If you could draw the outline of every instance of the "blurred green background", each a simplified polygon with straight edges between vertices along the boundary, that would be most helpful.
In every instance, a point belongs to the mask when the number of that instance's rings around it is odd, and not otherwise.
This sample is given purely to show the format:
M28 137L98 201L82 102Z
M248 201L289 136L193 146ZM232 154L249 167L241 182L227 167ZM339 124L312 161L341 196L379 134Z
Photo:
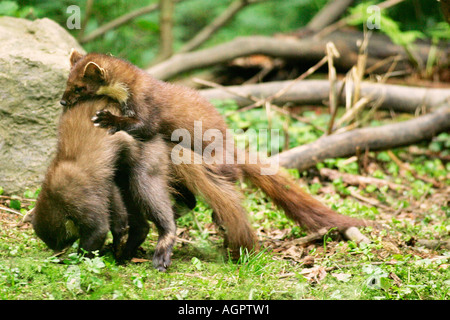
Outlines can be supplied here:
M253 35L272 35L276 33L284 33L296 30L302 27L326 4L328 0L269 0L246 7L235 16L232 21L222 28L201 47L206 47L233 39L238 36ZM87 0L80 1L68 0L57 1L51 0L24 0L20 1L0 1L0 15L7 15L32 19L48 17L67 29L66 22L71 13L67 13L67 7L75 4L81 8L81 23L86 25L83 35L87 35L104 24L125 14L158 1L154 0L94 0L91 15L85 20L85 11ZM86 51L109 52L116 56L124 58L141 67L147 67L158 53L159 33L159 10L143 15L88 42L82 44ZM232 0L185 0L175 5L174 22L174 41L173 45L175 52L229 6ZM388 10L389 15L400 27L402 31L417 30L426 37L430 37L436 29L444 20L439 2L435 0L407 0ZM68 30L74 37L79 38L81 30ZM353 7L369 1L354 1ZM371 1L375 4L381 1ZM448 27L446 31L448 36Z

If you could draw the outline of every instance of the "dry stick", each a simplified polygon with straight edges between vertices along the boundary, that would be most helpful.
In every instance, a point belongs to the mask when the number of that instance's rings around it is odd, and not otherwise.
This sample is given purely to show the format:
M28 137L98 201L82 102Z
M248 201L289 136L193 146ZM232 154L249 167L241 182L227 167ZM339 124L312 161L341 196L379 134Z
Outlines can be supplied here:
M370 101L370 99L365 97L364 97L354 104L352 108L347 111L338 121L335 126L338 127L344 123L346 122L350 122L352 119L356 118L357 114L361 112L364 108ZM344 131L345 130L336 130L336 133Z
M92 8L94 0L87 0L86 4L85 15L83 20L82 21L81 28L77 37L78 39L82 39L83 38L87 23L90 17L92 12Z
M312 123L310 119L303 117L297 115L291 112L290 112L284 108L281 108L275 105L270 103L271 107L278 112L291 117L292 118L300 122L302 122L313 127L315 129L324 132L326 131L326 129L316 125L317 124ZM242 111L240 110L239 110L237 111Z
M202 79L197 78L193 78L193 82L200 84L223 90L224 91L235 96L244 98L255 102L260 100L260 99L250 94L248 95L244 95L229 88L213 82ZM325 129L318 126L312 123L311 123L310 119L305 118L292 113L269 102L268 102L273 109L283 114L291 117L298 121L303 122L311 126L315 129L320 131L325 132ZM235 112L245 111L242 109L240 109Z
M331 180L335 180L341 178L343 182L352 185L361 186L368 185L372 184L378 187L388 186L391 190L400 190L409 189L405 186L401 185L388 181L376 178L357 175L347 173L343 173L338 171L327 168L323 168L319 171L321 175L326 177Z
M398 64L398 62L401 58L400 54L395 56L390 56L373 64L372 66L367 68L365 72L365 74L370 74L374 71L383 66L391 62L392 59L393 63L395 60Z
M290 141L289 133L290 121L291 118L290 117L286 117L285 121L283 123L284 141L283 151L285 151L289 149ZM282 110L288 112L284 106L282 109Z
M21 201L21 202L25 201L30 202L36 202L36 199L22 198L15 196L10 196L0 195L0 198L7 199L17 199Z
M341 117L336 125L337 128L345 122L351 123L352 119L356 123L357 123L356 119L361 112L364 108L364 106L370 102L369 98L360 98L361 92L361 85L363 78L367 57L367 47L369 42L370 34L365 33L363 41L360 47L356 65L351 68L347 75L346 79L350 79L353 81L346 81L349 87L347 88L346 103L347 112ZM352 91L351 85L354 87Z
M328 61L328 57L324 56L321 60L312 67L310 68L304 73L292 81L285 87L276 93L266 98L260 100L256 102L249 106L242 108L241 111L246 111L260 106L266 103L267 102L271 102L275 99L278 98L286 93L295 83L304 79L313 73L322 66Z
M371 206L378 207L384 210L391 211L392 209L392 208L386 205L384 205L379 201L375 199L368 198L361 195L354 191L350 191L350 195L356 199L367 203L371 205Z
M156 57L151 63L154 64L163 61L168 58L173 54L173 22L174 4L173 0L159 0L160 13L159 18L160 31L159 34L159 48L158 53Z
M375 112L376 112L383 102L385 98L386 93L382 93L374 103L372 103L372 108L360 122L361 126L370 120ZM399 59L395 58L385 75L384 75L378 83L383 85L392 74L392 70L394 70L397 65ZM372 100L373 95L369 95L370 99Z
M6 211L12 213L23 216L23 214L16 210L5 207L1 205L0 206L0 210Z
M370 244L368 243L372 242L360 232L358 228L354 227L350 227L343 232L343 236L347 239L356 242L357 244L362 243ZM309 243L323 238L330 230L326 228L323 228L318 230L318 231L306 236L292 241L293 245L304 245Z
M353 78L355 85L353 92L353 101L357 101L353 105L339 120L337 127L345 122L356 118L363 110L365 105L369 104L373 100L374 94L370 94L358 100L361 93L361 84L363 80L363 77L366 72L367 51L368 41L371 33L369 33L367 37L366 35L360 49L360 53L357 60L357 67L352 69L348 76L354 75ZM373 104L372 108L364 118L359 120L355 120L354 124L351 128L362 125L370 119L375 112L381 105L385 97L385 93L378 97L377 101ZM387 72L378 83L381 84L385 83L391 74L392 70L396 67L398 60L394 59ZM347 131L349 127L347 127L335 132L342 132Z
M133 20L138 17L149 13L159 9L159 3L154 3L147 6L137 9L109 22L93 31L89 34L81 38L79 41L82 44L91 41L100 36L111 30L129 22L129 21ZM180 2L185 0L172 0L176 3Z
M328 64L329 74L330 87L329 100L330 121L328 125L327 132L328 135L331 134L335 119L337 111L337 104L338 100L336 88L336 70L334 66L333 59L335 57L339 59L340 55L335 46L331 41L327 45Z
M321 138L312 143L294 148L276 155L280 165L289 168L295 168L301 171L305 170L328 158L345 157L354 155L357 147L364 151L368 147L371 151L383 150L410 145L422 141L430 139L440 133L450 130L450 104L429 114L418 117L414 119L381 126L356 129L352 131L339 134L335 134Z
M304 237L293 240L292 241L293 244L296 245L302 245L321 239L329 232L329 229L325 228L324 228L319 229L319 230Z
M394 110L395 112L415 114L416 110L426 104L428 112L450 103L450 89L444 88L433 88L411 87L397 85L373 83L364 81L361 88L364 96L373 93L375 97L386 96L379 108L385 110ZM218 100L235 99L238 106L245 107L252 101L248 96L251 95L261 98L270 96L289 84L292 81L278 81L247 85L227 86L226 90L213 88L200 90L200 94L208 100ZM323 106L323 101L327 100L329 95L329 80L304 80L296 84L283 96L272 102L278 104L292 103L296 105L318 105ZM342 98L340 96L340 103L345 104L345 91ZM338 81L338 86L344 88L343 81ZM228 93L231 91L235 93Z
M249 79L242 83L245 85L245 84L249 84L256 83L260 81L276 67L282 67L284 63L281 59L275 58L271 64L269 65L264 66L259 72Z
M403 170L410 172L414 177L414 178L425 181L428 183L431 183L434 187L439 188L443 187L443 185L433 179L431 179L427 177L421 176L412 168L408 165L404 163L390 150L387 151L387 152L391 159Z
M220 15L214 19L211 23L204 28L193 38L182 47L179 51L179 53L183 53L191 51L197 48L206 41L219 29L223 26L227 24L239 11L245 7L251 4L260 2L262 1L238 0L232 2L228 8Z
M337 107L338 103L336 101L336 107L331 115L327 131L328 135L330 135L333 131L333 129L335 121L337 114L338 109ZM344 90L346 86L346 79L345 77L341 84L341 86L339 92L336 97L337 101L340 101Z
M360 47L357 61L356 66L354 70L356 79L354 97L355 95L354 101L358 101L360 96L361 84L365 71L367 59L367 49L371 33L372 32L367 32L369 33L364 33L364 36L363 41Z

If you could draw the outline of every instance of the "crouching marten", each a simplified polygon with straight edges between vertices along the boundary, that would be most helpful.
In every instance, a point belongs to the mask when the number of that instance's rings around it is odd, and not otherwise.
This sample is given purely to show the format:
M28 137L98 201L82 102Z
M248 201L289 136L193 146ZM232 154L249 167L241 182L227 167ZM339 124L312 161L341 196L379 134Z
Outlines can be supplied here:
M126 210L118 188L114 183L114 170L116 161L123 147L128 144L134 144L129 135L125 134L110 136L101 130L93 130L92 125L89 121L89 116L97 111L96 106L106 107L105 103L100 103L96 100L85 102L63 114L60 118L58 130L58 141L56 155L53 159L48 169L33 213L32 222L36 234L53 250L60 251L71 245L75 240L80 239L80 247L89 252L101 249L110 229L113 235L113 245L116 255L120 255L121 244L127 236L128 220Z

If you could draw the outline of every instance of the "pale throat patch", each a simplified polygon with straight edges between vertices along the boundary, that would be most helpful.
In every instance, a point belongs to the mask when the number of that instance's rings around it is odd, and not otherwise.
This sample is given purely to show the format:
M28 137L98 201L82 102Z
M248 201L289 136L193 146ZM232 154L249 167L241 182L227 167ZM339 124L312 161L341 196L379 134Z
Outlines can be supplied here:
M105 95L110 97L116 100L122 105L126 105L129 95L129 90L125 83L119 82L115 82L111 84L106 86L101 86L96 93L98 95Z
M72 220L67 220L65 223L66 232L69 237L74 236L79 236L79 231L77 227Z

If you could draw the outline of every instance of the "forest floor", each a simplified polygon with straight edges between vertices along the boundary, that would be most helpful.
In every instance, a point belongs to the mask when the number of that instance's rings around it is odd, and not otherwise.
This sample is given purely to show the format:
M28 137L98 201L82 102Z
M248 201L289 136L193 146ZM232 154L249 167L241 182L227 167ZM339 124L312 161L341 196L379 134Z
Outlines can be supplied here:
M153 227L137 258L125 264L117 264L112 257L108 243L104 254L91 259L76 254L76 244L64 256L56 257L34 233L30 224L22 222L23 216L34 204L38 191L32 190L18 196L0 195L0 299L13 300L119 299L128 300L160 299L213 300L231 299L284 300L304 299L401 300L450 300L450 216L449 197L450 191L449 134L442 134L430 142L387 151L367 153L363 158L331 159L319 164L314 169L301 173L289 169L294 179L316 198L340 213L377 222L379 227L365 227L360 231L371 240L369 244L346 241L334 229L307 241L302 241L307 233L287 219L260 191L256 191L241 183L245 195L244 204L262 245L260 251L243 254L239 261L230 261L222 247L222 240L211 220L211 210L200 201L194 211L178 220L178 239L168 271L162 274L152 268L151 257L158 235ZM386 183L368 184L360 177L372 177ZM331 179L326 177L323 169L328 169L339 176ZM233 123L245 122L249 119L233 118ZM310 135L313 128L298 131ZM254 114L251 118L261 121L259 116Z

